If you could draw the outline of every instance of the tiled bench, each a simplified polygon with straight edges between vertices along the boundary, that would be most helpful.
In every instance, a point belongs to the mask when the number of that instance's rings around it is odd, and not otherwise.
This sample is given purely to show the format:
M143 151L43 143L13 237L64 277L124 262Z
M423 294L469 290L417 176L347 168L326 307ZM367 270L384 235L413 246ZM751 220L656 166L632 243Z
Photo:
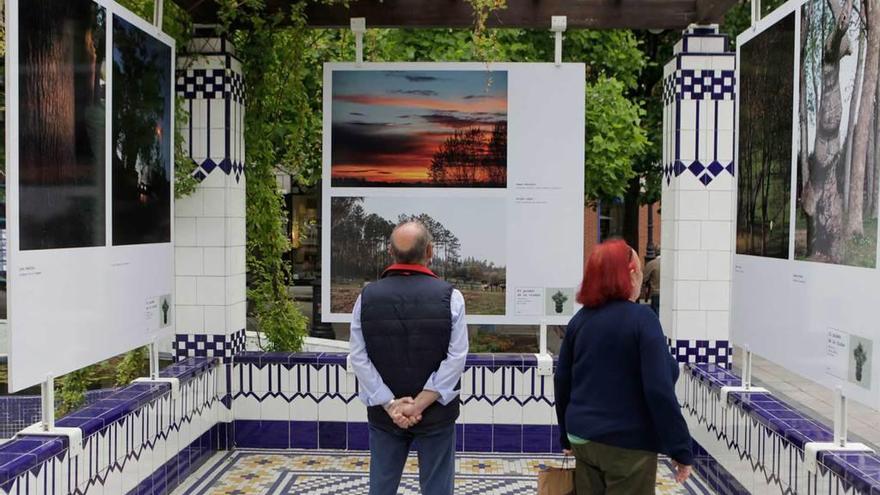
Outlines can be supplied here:
M742 458L751 457L752 469L756 471L763 469L768 483L786 483L783 473L774 473L761 463L779 463L777 459L768 457L766 448L761 451L762 455L753 457L755 440L763 438L757 434L749 435L742 431L749 428L749 422L762 426L765 432L771 432L799 451L788 453L785 462L793 473L788 479L794 482L806 482L807 487L801 486L797 493L834 493L831 487L838 487L848 493L880 495L880 456L869 452L859 453L838 453L824 452L819 455L819 474L812 476L805 475L803 460L804 445L808 442L830 442L833 438L833 432L831 428L801 412L795 406L786 403L768 393L729 393L726 406L736 412L719 411L711 401L720 399L720 387L741 385L741 379L729 370L713 364L689 364L685 370L691 383L685 394L685 407L698 421L701 427L712 430L719 441L725 441L729 449L739 449L738 455ZM697 388L704 388L702 395L697 392Z
M120 389L57 421L58 427L77 427L83 431L83 449L79 456L69 457L68 437L22 435L0 446L0 490L6 493L127 493L134 490L138 493L166 493L217 449L225 447L226 434L218 424L220 397L226 385L219 386L215 360L207 358L190 358L167 367L161 373L162 377L179 378L181 385L181 399L175 403L170 399L170 385L166 383L135 383Z

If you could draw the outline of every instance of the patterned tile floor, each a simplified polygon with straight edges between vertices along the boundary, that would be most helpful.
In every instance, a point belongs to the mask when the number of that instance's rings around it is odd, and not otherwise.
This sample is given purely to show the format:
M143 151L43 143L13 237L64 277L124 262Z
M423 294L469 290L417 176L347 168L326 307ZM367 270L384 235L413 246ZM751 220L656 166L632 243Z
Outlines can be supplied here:
M349 451L305 451L238 450L231 452L219 452L175 491L174 495L364 495L368 493L369 456L366 452ZM456 495L532 495L536 492L538 471L546 465L560 465L560 456L543 456L539 459L523 454L458 454L456 462ZM662 495L680 494L708 495L712 493L703 481L695 478L682 485L675 484L669 460L662 459L659 467L656 493ZM419 495L417 458L411 457L407 464L400 489L402 495Z

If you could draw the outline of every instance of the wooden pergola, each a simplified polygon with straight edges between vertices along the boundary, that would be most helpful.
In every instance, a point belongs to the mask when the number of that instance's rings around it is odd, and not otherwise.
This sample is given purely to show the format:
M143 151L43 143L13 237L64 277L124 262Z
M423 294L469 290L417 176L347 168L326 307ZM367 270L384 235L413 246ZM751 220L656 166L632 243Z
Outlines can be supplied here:
M725 12L739 0L508 0L508 8L491 14L487 24L492 27L531 28L549 28L551 16L567 16L568 29L586 28L601 29L682 29L693 23L704 24L720 22ZM316 27L349 27L351 17L365 17L369 27L465 27L473 25L473 12L470 4L462 0L351 0L349 7L340 6L312 5L307 9L309 25ZM196 23L212 24L217 22L217 4L212 0L173 0L189 12ZM299 0L265 0L271 12L285 9Z

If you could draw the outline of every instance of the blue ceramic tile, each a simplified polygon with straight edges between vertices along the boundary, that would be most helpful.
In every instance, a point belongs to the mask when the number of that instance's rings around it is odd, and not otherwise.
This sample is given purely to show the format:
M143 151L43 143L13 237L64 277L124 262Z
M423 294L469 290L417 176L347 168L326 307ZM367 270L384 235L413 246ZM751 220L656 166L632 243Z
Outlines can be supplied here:
M347 423L347 445L348 450L369 450L369 428L367 423Z
M259 447L258 438L261 420L237 420L233 422L233 439L235 447L247 447L257 448Z
M464 424L455 424L456 438L456 451L461 453L464 449Z
M490 354L469 354L466 359L466 366L472 367L477 366L481 366L492 367L494 364L494 357Z
M523 448L522 425L501 425L497 424L493 426L493 452L508 452L521 453Z
M480 424L464 424L464 450L467 452L492 452L492 435L493 437L492 425Z
M562 451L562 447L560 441L560 431L558 425L553 425L551 428L551 453L557 453Z
M4 453L0 452L0 485L12 480L16 477L28 471L37 465L36 456L30 454Z
M262 367L268 364L281 364L285 365L289 363L289 360L292 354L288 352L264 352L259 354L259 362Z
M293 353L289 358L289 364L316 364L321 353L311 352L301 352L297 353Z
M547 453L551 453L552 436L552 429L550 425L523 425L522 430L522 452Z
M319 355L317 361L318 364L333 365L347 365L347 353L336 353L326 352Z
M318 446L322 449L346 449L346 422L318 422Z
M305 449L318 449L318 421L292 421L290 427L290 444L292 448Z
M104 427L104 422L101 418L78 417L67 416L57 421L55 426L62 427L75 427L80 428L83 432L83 437L84 441L88 437L96 433Z
M289 438L290 434L289 429L289 421L261 421L260 428L257 441L260 448L279 449L285 449L289 448Z
M494 366L498 367L503 366L507 366L522 367L523 363L522 354L493 354L493 362Z
M532 354L522 354L523 362L523 368L533 367L537 367L537 359L536 355Z

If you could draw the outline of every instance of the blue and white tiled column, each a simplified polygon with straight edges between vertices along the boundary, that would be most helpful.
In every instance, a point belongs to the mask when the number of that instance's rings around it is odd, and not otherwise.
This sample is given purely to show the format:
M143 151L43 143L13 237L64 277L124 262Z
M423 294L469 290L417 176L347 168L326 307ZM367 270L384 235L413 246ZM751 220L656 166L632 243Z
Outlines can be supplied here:
M706 362L728 364L731 356L729 341L729 312L731 279L732 229L735 219L732 205L736 187L734 158L735 128L735 53L729 50L727 38L714 26L690 26L676 46L673 59L666 65L664 73L664 119L661 262L661 320L674 353L681 362Z
M236 351L243 350L246 307L245 254L244 91L241 62L235 57L234 47L225 39L216 37L211 29L198 29L188 48L189 55L178 59L177 93L189 115L188 122L181 122L186 149L197 167L194 175L201 183L192 195L177 201L175 215L176 313L177 317L174 350L178 359L193 356L220 357L227 361Z

